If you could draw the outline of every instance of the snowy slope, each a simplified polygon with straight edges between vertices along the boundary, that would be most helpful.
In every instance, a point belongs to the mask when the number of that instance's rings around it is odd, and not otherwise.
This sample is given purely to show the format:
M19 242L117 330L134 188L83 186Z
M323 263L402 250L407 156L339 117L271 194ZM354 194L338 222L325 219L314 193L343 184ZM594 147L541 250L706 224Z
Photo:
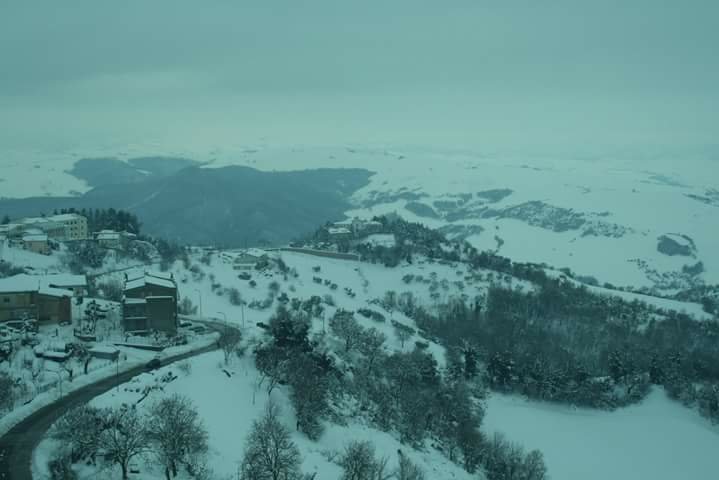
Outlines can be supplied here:
M719 469L719 429L710 425L696 413L668 399L662 390L657 388L642 403L612 412L578 409L529 401L513 396L493 395L488 399L484 428L488 431L501 431L510 439L519 439L528 448L537 448L543 452L552 480L567 480L648 479L655 480L692 479L706 479Z
M218 366L223 362L222 352L214 352L193 359L191 373L186 376L180 373L178 379L164 386L162 392L155 391L140 405L146 405L163 397L177 393L188 396L195 403L209 433L210 453L209 462L218 478L225 478L236 474L243 452L245 438L250 431L253 421L262 415L269 397L264 389L257 387L258 374L250 357L235 360L229 369L234 375L229 379ZM317 472L319 479L340 479L341 468L327 459L327 453L340 451L349 440L370 440L376 447L378 455L389 457L391 469L397 464L396 453L400 448L425 470L430 478L454 478L460 480L475 478L447 460L434 450L419 452L402 445L390 435L359 423L344 425L328 424L326 431L318 442L311 441L301 434L293 431L293 439L300 449L303 459L302 468L305 473ZM171 371L178 375L177 368L166 367L152 374L146 374L138 377L119 392L113 390L94 400L91 404L100 407L136 402L142 395L136 391L144 385L152 385L157 377ZM282 407L283 424L294 431L295 421L287 393L283 388L273 392L272 398ZM37 473L42 474L43 459L48 458L48 450L52 448L52 442L44 442L36 452L35 468ZM151 480L162 475L161 471L152 470L151 466L142 466L142 474L132 478ZM105 471L103 478L121 478L119 470L111 472ZM94 473L89 468L86 474Z
M142 155L179 155L209 163L206 168L234 165L245 165L264 170L292 170L329 167L361 167L376 172L370 184L355 195L356 207L348 215L368 216L396 211L406 217L437 227L449 225L484 227L478 236L467 230L468 240L482 249L498 249L497 238L501 239L499 253L520 261L546 262L557 267L569 267L578 274L595 276L599 281L636 287L659 286L668 291L692 281L681 275L682 267L703 262L705 270L696 280L719 283L719 257L715 248L719 207L719 170L712 159L683 152L673 155L636 155L622 152L588 157L576 156L541 156L444 150L410 147L315 146L277 147L257 145L226 144L221 147L146 143L134 145L108 145L80 152L10 152L4 158L0 186L0 196L63 195L87 191L88 187L66 172L79 157L113 156L124 159ZM581 228L563 230L501 211L522 205L528 202L541 202L544 209L558 209L559 215L580 215L587 223ZM681 234L690 237L697 247L694 256L668 256L657 251L657 238L667 234ZM460 195L471 195L464 212L437 212L437 217L415 214L408 202L417 201L434 209L434 202L457 201ZM512 193L499 200L478 197L476 193L494 189L509 189ZM488 217L479 213L480 206L499 211ZM406 193L420 195L415 201L407 199ZM676 286L667 275L678 277Z
M456 295L482 296L492 280L523 289L533 288L529 284L487 272L471 275L465 265L431 263L418 257L415 262L390 269L377 265L317 257L298 253L274 252L298 275L250 271L255 287L238 277L239 271L233 269L234 251L213 252L203 263L201 251L191 254L190 263L202 270L202 275L193 274L178 263L171 269L180 287L180 296L189 298L198 306L202 304L203 316L214 317L243 325L246 342L265 333L255 324L268 321L277 304L261 309L232 305L226 288L237 288L247 303L267 299L271 283L278 282L280 292L302 299L315 295L332 295L337 307L326 306L325 319L330 318L336 308L355 309L365 307L383 313L388 321L378 322L355 315L366 327L375 327L387 335L387 350L410 350L420 338L417 334L403 346L396 337L390 319L415 327L414 322L397 311L389 312L373 302L388 290L412 292L419 302L430 306L436 301L431 292L438 291L440 301ZM590 469L597 478L630 478L616 473L627 469L628 458L636 458L645 472L674 472L666 463L675 461L681 466L692 462L698 472L714 466L714 457L708 453L719 446L719 436L696 414L654 392L644 403L612 413L578 410L493 394L488 401L487 431L504 431L512 441L545 451L552 478L596 478L578 474ZM154 392L146 402L173 393L188 395L197 405L209 431L213 466L220 475L232 475L242 454L242 444L253 420L260 415L267 399L266 391L257 387L258 375L250 356L235 360L229 368L233 375L230 379L220 369L222 354L214 352L192 360L192 372L165 386L163 392ZM394 455L399 448L413 457L434 478L471 478L432 449L421 452L409 451L391 435L378 431L359 421L351 421L346 425L329 424L320 442L310 442L297 433L294 438L302 450L304 471L319 472L318 478L339 478L339 468L328 459L328 453L339 448L350 438L365 438L373 441L381 453L396 461ZM95 401L98 406L138 400L138 387L154 383L157 377L147 373L119 393L111 391ZM639 299L662 307L688 311L701 318L694 305L592 287L598 293ZM687 445L701 445L696 449L678 452L679 460L663 455L659 461L652 459L655 451L667 449L675 441ZM291 428L295 423L286 390L281 388L273 393L284 408L284 422ZM41 473L53 442L46 442L36 455L35 469ZM429 348L440 364L444 364L444 347L430 341ZM158 474L145 466L141 478L153 478ZM121 279L125 272L117 272L101 277L103 281L113 278ZM315 319L312 330L321 331L324 321ZM134 267L128 274L144 271L147 267ZM660 480L674 477L658 475L649 479ZM338 284L334 290L324 280ZM347 294L345 287L355 293L354 298ZM314 282L314 276L323 279L321 284ZM159 371L177 371L173 366ZM644 440L651 435L652 439L645 447Z

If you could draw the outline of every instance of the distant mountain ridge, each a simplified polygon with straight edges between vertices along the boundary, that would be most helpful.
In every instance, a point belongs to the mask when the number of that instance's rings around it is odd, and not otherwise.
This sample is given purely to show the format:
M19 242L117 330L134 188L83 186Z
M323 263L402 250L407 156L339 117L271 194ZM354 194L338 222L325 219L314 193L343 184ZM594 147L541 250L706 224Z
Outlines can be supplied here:
M172 169L173 162L154 162L154 169L149 169L147 161L129 162L127 167L119 164L124 162L112 159L88 159L77 163L76 174L98 186L83 195L76 197L40 197L0 200L0 212L13 218L48 213L60 208L114 208L130 211L139 217L146 233L182 243L240 246L261 242L280 244L314 229L319 222L343 218L343 213L350 208L349 197L357 190L368 184L373 172L362 169L324 169L277 172L266 172L243 166L231 166L220 168L202 168L195 165ZM110 178L98 176L104 171Z

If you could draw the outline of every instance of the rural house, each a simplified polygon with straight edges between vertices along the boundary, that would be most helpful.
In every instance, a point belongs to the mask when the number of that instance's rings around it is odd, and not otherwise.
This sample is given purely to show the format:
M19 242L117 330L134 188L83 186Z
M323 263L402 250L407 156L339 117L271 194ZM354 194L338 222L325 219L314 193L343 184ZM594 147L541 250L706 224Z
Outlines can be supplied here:
M124 290L123 304L123 328L126 332L135 331L160 331L172 334L177 332L177 302L178 298L177 285L171 274L170 277L145 272L142 276L135 278L126 278Z
M50 255L50 246L48 240L48 235L39 230L32 229L27 231L22 237L23 248L34 253L46 255Z
M250 248L240 252L235 258L233 268L236 270L253 270L262 258L267 256L266 252L263 250L255 248Z
M45 324L72 321L72 313L71 300L73 296L73 291L52 286L49 276L20 274L0 280L0 322L15 320L36 320L41 324Z

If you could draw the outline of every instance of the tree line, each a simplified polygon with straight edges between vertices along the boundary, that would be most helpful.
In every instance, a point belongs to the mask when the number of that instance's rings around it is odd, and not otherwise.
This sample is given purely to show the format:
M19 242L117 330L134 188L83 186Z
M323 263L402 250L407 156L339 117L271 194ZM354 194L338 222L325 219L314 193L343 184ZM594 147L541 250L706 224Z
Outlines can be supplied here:
M314 440L322 434L323 420L332 419L336 414L332 407L350 396L358 403L357 412L381 430L397 433L403 443L418 447L431 438L450 459L471 473L484 471L490 479L543 480L546 473L541 453L525 451L501 437L488 437L480 431L484 411L477 399L483 396L482 388L478 390L464 377L448 375L440 369L433 355L419 346L410 352L387 352L385 348L386 336L377 329L362 327L351 312L338 309L329 320L329 332L309 337L311 319L321 315L311 302L298 302L279 306L267 325L261 324L267 333L266 339L254 349L256 366L262 375L262 384L270 394L277 385L287 385L297 419L296 428Z
M413 319L425 334L438 339L448 347L450 369L468 378L479 376L493 389L523 394L531 398L597 408L612 409L639 401L646 395L651 384L663 386L671 397L698 408L708 418L719 422L719 321L697 322L683 313L665 312L659 317L655 310L639 302L627 302L617 297L598 296L569 280L547 279L530 290L512 289L496 286L490 288L485 299L470 301L456 298L432 311L421 306L408 295L399 295L397 308Z

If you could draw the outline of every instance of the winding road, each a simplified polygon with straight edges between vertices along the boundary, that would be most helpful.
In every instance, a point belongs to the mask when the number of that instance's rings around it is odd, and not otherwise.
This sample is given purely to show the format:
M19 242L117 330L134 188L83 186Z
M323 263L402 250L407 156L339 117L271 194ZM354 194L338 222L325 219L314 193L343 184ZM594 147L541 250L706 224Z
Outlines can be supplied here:
M67 411L75 407L83 404L121 384L125 383L147 370L145 364L78 389L62 397L55 402L40 409L20 422L0 438L0 480L32 480L31 464L33 452L42 440L51 425ZM163 366L191 357L216 350L218 345L214 343L208 346L162 359ZM232 327L216 322L210 322L202 321L209 327L219 332Z

